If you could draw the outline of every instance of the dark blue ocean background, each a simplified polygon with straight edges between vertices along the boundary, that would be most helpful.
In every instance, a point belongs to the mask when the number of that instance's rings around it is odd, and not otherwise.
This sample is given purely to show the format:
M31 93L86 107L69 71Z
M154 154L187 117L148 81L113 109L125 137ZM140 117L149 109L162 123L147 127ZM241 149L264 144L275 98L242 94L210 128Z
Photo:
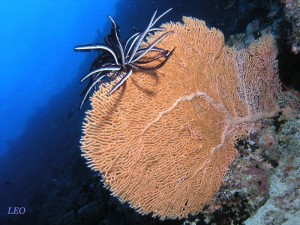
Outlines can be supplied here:
M125 204L121 205L117 200L111 197L107 191L101 188L98 175L85 166L85 160L81 157L80 146L81 127L85 112L90 106L88 101L84 104L83 109L79 109L81 99L79 95L85 86L78 81L87 72L97 53L82 53L74 52L74 46L82 44L103 43L103 39L110 31L111 22L107 19L108 14L113 17L120 27L121 35L123 41L133 33L132 26L142 30L147 24L155 9L160 13L172 7L174 8L160 22L179 21L183 15L196 17L205 20L209 26L217 27L224 32L226 38L231 34L245 31L246 24L254 19L264 15L264 11L252 13L250 9L245 8L245 15L241 14L241 8L236 5L225 11L223 6L230 1L204 0L156 0L152 1L126 0L91 0L87 1L77 0L26 0L0 0L0 147L0 224L115 224L180 224L180 221L167 221L161 222L148 216L143 217L137 214ZM23 215L8 215L9 207L25 207L27 212ZM102 206L82 208L101 195Z

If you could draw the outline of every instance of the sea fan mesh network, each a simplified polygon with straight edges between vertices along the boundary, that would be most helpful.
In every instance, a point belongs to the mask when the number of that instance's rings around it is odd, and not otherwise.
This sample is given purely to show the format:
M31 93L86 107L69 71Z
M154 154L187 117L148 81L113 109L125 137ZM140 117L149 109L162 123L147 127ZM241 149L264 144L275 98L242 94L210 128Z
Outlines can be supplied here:
M237 154L234 145L237 137L249 133L257 124L258 119L274 115L278 110L277 101L281 91L277 72L276 47L272 36L265 36L247 49L240 52L225 46L223 34L214 28L208 29L204 22L196 19L183 17L184 23L170 23L162 25L167 31L172 30L175 32L158 45L164 49L176 49L169 61L160 69L153 73L136 72L112 96L106 97L113 83L100 88L91 98L92 110L88 111L83 127L83 135L81 141L82 154L88 161L89 166L94 170L101 172L105 186L123 202L127 202L140 213L158 216L162 219L169 218L181 218L197 213L210 202L222 184L225 173ZM148 43L156 39L159 33L149 38Z

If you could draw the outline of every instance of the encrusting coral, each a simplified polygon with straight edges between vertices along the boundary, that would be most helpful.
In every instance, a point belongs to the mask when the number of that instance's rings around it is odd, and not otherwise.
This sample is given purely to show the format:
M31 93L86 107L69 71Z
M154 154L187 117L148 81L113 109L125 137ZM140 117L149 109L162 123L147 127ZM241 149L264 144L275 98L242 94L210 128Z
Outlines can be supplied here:
M211 200L222 184L224 176L229 166L236 156L237 152L234 147L235 142L238 137L249 134L252 129L259 128L258 120L275 115L279 110L277 102L281 93L276 60L277 50L272 36L264 36L247 49L240 51L224 46L224 38L222 33L216 29L209 29L204 22L193 18L183 17L184 23L170 23L162 25L167 31L174 30L173 34L159 44L158 48L169 49L176 47L173 55L165 65L154 73L145 73L136 71L114 95L107 97L107 93L116 81L109 83L94 94L92 98L92 110L88 111L83 127L83 135L81 141L82 154L88 161L89 166L94 170L100 171L106 187L123 202L127 202L140 213L158 216L162 219L169 218L183 218L201 211ZM161 34L159 32L146 41L151 42Z

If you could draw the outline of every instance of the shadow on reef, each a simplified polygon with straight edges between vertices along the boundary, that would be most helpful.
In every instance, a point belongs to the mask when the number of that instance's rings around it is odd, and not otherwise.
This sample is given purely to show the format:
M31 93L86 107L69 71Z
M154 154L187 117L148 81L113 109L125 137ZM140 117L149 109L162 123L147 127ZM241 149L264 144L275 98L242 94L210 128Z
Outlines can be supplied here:
M280 51L279 54L278 58L279 62L280 78L283 83L289 88L291 88L295 90L300 91L300 54L295 55L297 54L292 53L292 52L289 45L290 44L288 38L292 30L291 24L287 23L289 22L284 21L281 25L280 30L281 32L280 37L281 37L278 42Z

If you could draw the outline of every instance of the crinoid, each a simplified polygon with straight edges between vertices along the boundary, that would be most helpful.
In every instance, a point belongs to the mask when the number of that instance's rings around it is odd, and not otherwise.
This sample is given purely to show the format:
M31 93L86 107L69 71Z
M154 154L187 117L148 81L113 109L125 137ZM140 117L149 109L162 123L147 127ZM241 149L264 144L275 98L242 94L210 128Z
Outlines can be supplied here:
M81 108L89 93L94 86L98 83L102 84L105 77L108 77L110 81L114 80L119 77L122 77L110 91L109 90L108 96L115 92L131 75L134 70L149 71L153 71L163 66L172 54L174 50L169 51L156 47L156 45L173 32L171 31L167 32L158 37L157 39L147 46L143 45L142 43L147 37L150 34L157 31L164 31L164 28L154 28L154 26L158 20L171 10L171 8L156 18L155 19L157 11L155 11L148 25L144 31L133 34L126 42L124 47L120 40L119 27L112 18L113 17L108 16L112 23L111 33L105 37L105 44L103 45L95 44L97 45L84 45L75 47L75 51L83 51L83 52L95 50L96 51L100 51L101 53L95 60L92 65L89 73L81 79L81 83L89 78L89 83L82 93L83 97L80 107ZM151 56L146 54L152 52ZM159 62L153 65L154 61ZM151 62L151 66L147 65Z

